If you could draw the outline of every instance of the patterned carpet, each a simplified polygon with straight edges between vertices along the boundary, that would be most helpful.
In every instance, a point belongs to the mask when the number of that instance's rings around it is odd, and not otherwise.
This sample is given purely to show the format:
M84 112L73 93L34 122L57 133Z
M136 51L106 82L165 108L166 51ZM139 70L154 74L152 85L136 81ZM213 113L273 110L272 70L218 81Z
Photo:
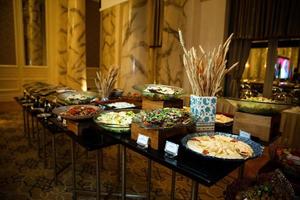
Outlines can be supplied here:
M7 200L39 199L48 200L67 200L72 199L71 188L72 181L71 174L71 167L69 167L60 174L58 185L54 185L51 155L51 144L47 149L47 153L48 159L47 168L44 168L44 161L38 157L36 141L30 147L23 133L22 117L20 112L2 112L0 115L0 178L0 200ZM147 161L144 157L128 150L127 179L127 192L132 193L142 193L146 191L146 171ZM101 171L101 181L102 191L111 192L117 192L119 183L117 176L117 147L113 146L103 150L104 167ZM78 148L78 155L81 155L77 162L78 163L76 171L77 177L77 187L81 189L95 189L95 156L93 152L86 154L82 149ZM152 174L152 199L162 200L170 198L171 172L170 170L154 162ZM235 179L231 176L227 176L215 185L209 188L200 185L200 195L201 199L224 199L223 192L228 184ZM62 135L58 137L57 151L59 167L70 162L70 142L68 137ZM190 198L191 180L181 175L177 175L176 180L176 199L183 200ZM95 196L79 195L79 199L95 199ZM111 196L103 196L103 199L117 199ZM50 143L50 137L48 139Z

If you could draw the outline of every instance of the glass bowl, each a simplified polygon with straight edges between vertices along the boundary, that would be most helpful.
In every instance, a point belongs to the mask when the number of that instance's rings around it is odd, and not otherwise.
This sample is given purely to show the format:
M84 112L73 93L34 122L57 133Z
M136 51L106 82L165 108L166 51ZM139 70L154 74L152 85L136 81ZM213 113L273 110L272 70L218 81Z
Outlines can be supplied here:
M139 91L144 97L154 101L165 100L170 100L179 99L180 97L183 93L183 89L175 86L162 85L158 84L146 84L142 85L137 85L133 86L133 88Z

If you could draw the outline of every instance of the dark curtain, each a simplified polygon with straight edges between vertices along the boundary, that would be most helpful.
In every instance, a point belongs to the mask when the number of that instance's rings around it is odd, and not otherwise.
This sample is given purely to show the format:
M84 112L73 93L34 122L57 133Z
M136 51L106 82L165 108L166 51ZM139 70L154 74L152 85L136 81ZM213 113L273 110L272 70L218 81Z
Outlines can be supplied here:
M228 73L226 85L227 86L226 91L227 92L226 96L234 97L238 98L239 97L240 85L240 81L244 71L245 65L247 61L251 47L251 40L245 39L233 39L229 50L228 65L229 66L230 66L237 62L240 64L229 74Z
M240 63L237 69L236 69L226 76L226 88L225 95L227 96L238 97L239 89L239 83L243 73L245 64L249 54L251 41L256 40L267 40L277 38L277 39L284 38L300 38L300 0L230 0L230 10L229 33L234 33L234 37L229 50L228 66L237 61Z
M300 37L300 0L231 0L231 13L230 26L231 32L235 33L235 38L243 39L260 40L274 38L283 38Z

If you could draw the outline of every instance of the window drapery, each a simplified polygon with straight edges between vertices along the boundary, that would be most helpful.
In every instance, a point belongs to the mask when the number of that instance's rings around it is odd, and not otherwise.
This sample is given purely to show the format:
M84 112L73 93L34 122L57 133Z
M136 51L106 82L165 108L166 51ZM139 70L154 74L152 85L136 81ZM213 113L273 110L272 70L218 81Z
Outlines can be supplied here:
M295 38L300 37L300 0L230 0L230 12L229 33L234 32L234 38L232 41L229 52L228 65L229 67L233 63L239 61L239 66L226 76L226 96L238 97L239 89L239 83L242 76L249 53L251 45L251 41L256 40L267 40L277 38Z
M291 38L300 37L300 0L231 0L231 6L230 10L231 14L230 29L235 34L234 37L240 39L261 40L273 38Z
M232 72L228 74L227 79L227 86L226 91L228 92L227 95L228 96L239 98L240 85L240 81L242 77L247 59L248 58L251 47L251 40L245 39L236 39L232 41L229 52L228 65L228 66L232 66L234 63L239 62L239 64Z

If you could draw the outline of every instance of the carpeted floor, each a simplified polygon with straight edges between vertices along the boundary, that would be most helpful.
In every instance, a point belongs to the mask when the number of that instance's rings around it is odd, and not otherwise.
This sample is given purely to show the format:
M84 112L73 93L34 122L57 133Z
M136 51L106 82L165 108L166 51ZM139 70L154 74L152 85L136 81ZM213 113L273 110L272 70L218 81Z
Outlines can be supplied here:
M36 143L30 147L27 140L23 134L22 116L20 111L7 111L0 114L0 199L7 200L40 199L51 200L55 199L64 200L72 199L71 190L71 185L72 181L71 174L71 167L69 167L60 174L58 185L54 186L51 156L51 144L48 148L48 157L47 168L44 168L44 161L38 157ZM127 192L132 193L142 193L146 191L146 173L147 161L144 157L128 150L127 179ZM117 176L117 146L105 148L103 155L104 167L101 171L101 181L102 191L114 192L118 191L119 182ZM82 149L78 148L78 155L81 155L77 162L78 163L76 171L77 177L77 187L81 189L95 189L95 168L94 153L92 152L87 155ZM170 198L171 172L170 170L154 162L152 174L152 199L164 200ZM226 177L215 185L209 188L200 185L200 193L201 199L224 199L223 193L227 185L233 181L236 173L233 173ZM70 142L68 137L63 135L58 137L57 153L59 157L58 162L60 167L70 162ZM176 178L176 199L190 199L191 180L179 174ZM96 199L93 196L79 195L79 199ZM103 199L116 199L111 196L104 196ZM250 174L255 172L255 170L248 170Z

